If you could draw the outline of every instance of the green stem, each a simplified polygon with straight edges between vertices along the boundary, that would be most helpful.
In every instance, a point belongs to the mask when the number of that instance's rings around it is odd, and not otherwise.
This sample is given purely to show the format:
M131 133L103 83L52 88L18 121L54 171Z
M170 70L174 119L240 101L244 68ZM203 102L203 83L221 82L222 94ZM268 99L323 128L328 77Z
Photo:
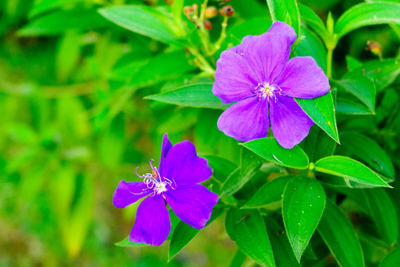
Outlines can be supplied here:
M203 71L206 73L210 74L212 77L215 73L215 70L208 62L199 52L196 48L188 48L191 53L195 56L195 60L197 60L199 64L198 67Z
M205 14L205 10L206 10L208 4L208 0L204 0L201 6L201 12L200 10L201 14L200 12L200 18L199 18L201 22L203 22Z
M222 21L221 27L222 27L220 36L215 45L215 47L211 54L213 54L219 49L223 41L226 37L226 31L228 18L229 17L225 16L223 22Z
M307 174L308 177L311 178L315 178L315 172L314 174L315 164L312 162L311 162L308 167Z
M198 26L200 30L200 38L203 44L206 54L208 54L210 50L209 45L209 34L207 30L205 29L204 24L205 12L207 8L208 2L208 0L204 0L201 6L200 10L200 14L198 22Z
M330 80L332 77L332 60L333 52L333 48L329 48L328 46L327 57L327 75Z

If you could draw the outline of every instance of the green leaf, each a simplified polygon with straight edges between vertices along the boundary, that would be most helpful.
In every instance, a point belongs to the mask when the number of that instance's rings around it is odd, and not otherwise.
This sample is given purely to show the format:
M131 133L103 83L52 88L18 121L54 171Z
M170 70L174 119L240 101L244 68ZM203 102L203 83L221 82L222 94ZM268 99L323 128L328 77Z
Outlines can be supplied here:
M250 35L260 35L264 33L269 29L272 24L272 20L264 16L262 17L256 17L250 18L238 23L236 23L230 28L228 28L231 36L232 41L234 45L238 45L245 36Z
M301 16L302 21L303 21L320 37L325 41L328 39L329 34L324 24L317 14L314 11L308 7L304 5L299 3L298 5Z
M225 221L225 228L230 238L236 243L240 250L254 260L254 261L263 266L275 266L275 262L267 230L263 218L257 210L241 210L233 208L228 211Z
M295 55L298 56L309 56L313 57L317 64L326 72L327 64L326 60L327 58L327 53L325 48L318 37L312 32L305 27L302 27L302 37L299 41L296 47L295 51Z
M349 115L369 115L374 114L374 113L370 111L367 107L359 102L346 98L340 99L342 98L338 98L336 104L336 113L344 114Z
M175 39L179 38L174 31L173 20L170 16L154 8L140 5L128 5L124 6L115 6L99 9L100 14L114 23L126 29L162 42L179 45L179 42Z
M235 193L241 189L255 174L257 169L261 166L262 162L263 162L261 158L247 150L243 149L242 148L241 155L240 167L233 172L231 174L222 185L220 197L223 197L231 195Z
M395 174L395 170L392 162L389 156L386 151L382 149L376 141L366 136L356 132L343 132L342 135L343 146L340 147L347 155L351 157L354 155L366 163L370 166L376 171L390 178L394 178Z
M368 213L370 214L375 223L377 229L380 234L389 245L395 243L398 237L399 229L398 219L395 207L390 197L385 190L380 188L374 189L365 189L360 191L362 196L360 204L366 208Z
M368 184L356 182L352 180L346 179L344 179L341 177L330 175L318 175L320 180L324 185L328 185L330 187L338 188L342 188L349 189L347 188L358 189L367 189L376 187L376 186Z
M377 237L376 237L375 233L367 233L364 231L358 231L357 234L358 238L360 241L365 259L364 260L368 263L372 265L377 266L377 264L387 253L387 248L388 250L387 244ZM369 226L367 226L368 230L366 231L369 231Z
M294 253L298 262L300 262L301 257L317 227L323 213L325 207L326 197L324 190L320 183L315 178L301 177L295 177L288 182L284 191L282 205L282 213L285 226L286 232Z
M236 164L226 159L222 158L218 156L208 155L210 156L204 156L207 160L209 167L212 169L213 175L219 182L223 183L232 172L237 168Z
M56 73L59 80L65 82L71 74L75 70L81 56L80 49L81 43L80 45L81 38L80 34L73 31L68 31L59 42L58 47L56 58Z
M172 5L171 8L172 13L174 20L176 24L180 24L181 22L182 13L184 4L184 0L174 0Z
M188 59L185 54L184 50L178 50L170 52L161 54L151 58L144 64L139 63L139 67L137 62L121 67L120 71L127 73L127 77L129 81L127 85L139 88L154 85L163 81L170 79L176 78L182 75L195 69L193 65L189 64Z
M346 179L354 181L360 183L373 186L377 186L390 187L380 176L366 166L359 162L355 160L348 157L340 156L330 156L318 160L315 164L315 168L317 171L325 173L342 177Z
M181 221L180 221L173 232L169 248L168 261L169 261L175 257L189 242L193 239L200 230L200 229L193 228L193 227ZM206 225L208 225L212 222L222 214L223 210L222 208L214 208L210 219L207 223Z
M303 150L298 146L296 146L291 149L286 149L280 146L274 138L267 137L266 138L257 139L241 144L246 148L255 153L261 157L267 160L286 167L301 169L306 169L309 163L309 159Z
M285 22L286 20L287 14L287 10L285 4L278 0L266 0L272 20L275 21L280 21Z
M183 106L192 107L203 108L220 109L224 109L228 107L228 105L222 104L221 100L212 93L212 83L200 83L198 84L194 84L186 85L180 88L173 90L154 95L147 96L145 99L155 100L161 102Z
M323 130L334 140L338 143L340 143L339 138L336 122L335 111L331 91L325 95L317 98L311 99L296 99L296 101L307 115Z
M29 13L29 17L32 17L43 13L53 9L61 7L65 5L69 5L84 2L84 0L42 0L40 1L35 1L35 3Z
M112 70L112 72L108 75L110 80L117 81L127 81L139 71L146 68L149 63L150 65L152 61L166 54L161 54L163 55L155 56L154 58L143 60L135 60L129 61L124 64L120 64L115 66Z
M60 233L60 240L71 258L77 257L79 254L89 232L91 223L93 219L93 212L95 201L95 190L94 178L82 173L76 173L73 166L63 165L51 180L48 186L50 187L48 193L51 201L47 204L53 209L54 214L52 214L56 219Z
M310 160L310 162L314 162L321 158L333 155L336 147L336 142L327 135L317 126L312 126L309 132L309 135L305 138L301 144L302 147L308 156Z
M298 36L300 35L300 15L296 0L287 0L283 1L273 0L266 0L268 5L269 10L273 21L280 21L284 22L287 21L289 25L293 27L295 31Z
M354 30L365 26L383 24L400 24L400 4L396 3L384 2L378 3L362 3L355 6L349 9L344 13L340 17L337 21L335 28L335 32L338 36L337 38L339 39L348 33Z
M351 72L351 75L364 75L369 78L375 83L376 89L378 93L391 84L400 74L400 61L393 59L386 59L382 60L375 60L364 64Z
M375 105L376 91L374 83L368 78L364 76L358 76L353 75L353 77L348 77L342 80L332 81L334 85L338 86L342 90L353 95L361 101L371 112L375 113Z
M400 262L400 249L394 249L383 258L379 265L379 267L389 267L398 266Z
M300 30L301 29L300 26L301 25L300 20L300 15L298 5L296 0L286 0L282 2L286 5L287 12L290 19L290 24L294 29L298 37L299 37L301 33Z
M125 120L124 115L120 114L113 119L108 130L103 132L99 139L98 144L98 152L97 157L103 162L105 166L107 166L111 168L115 168L120 161L121 158L126 147L125 144L125 136L126 132L125 125Z
M360 67L362 64L359 60L351 56L347 55L346 54L345 60L346 58L347 69L350 71L352 71Z
M80 31L98 28L103 27L110 25L110 23L99 15L95 9L88 9L76 8L78 9L65 10L57 11L47 14L36 19L34 19L21 29L17 32L19 36L48 36L53 35L62 34L69 30L73 30Z
M387 88L383 93L383 97L382 95L378 108L377 106L376 117L376 121L379 125L381 123L386 119L390 117L388 116L393 116L393 111L397 106L399 102L400 97L397 92L398 91L393 88Z
M85 241L90 229L91 223L93 220L93 214L95 198L95 192L94 177L90 177L83 174L78 174L76 178L76 187L73 202L71 203L69 216L65 214L69 218L64 218L64 220L61 224L61 228L66 246L70 255L74 257L78 255Z
M364 258L360 243L350 221L336 205L330 201L327 201L325 210L318 227L317 230L320 235L337 261L340 266L365 267Z
M242 265L246 258L246 255L244 254L238 249L235 254L229 266L230 267L235 267L242 266Z
M285 187L289 180L295 178L292 176L282 176L284 177L279 177L273 180L266 183L257 190L251 198L242 208L259 208L277 201L281 201L283 192Z
M276 265L278 267L288 267L288 266L292 267L301 266L297 261L294 255L290 244L285 234L284 233L284 229L272 218L267 219L267 229L272 247L274 254Z
M256 0L249 0L247 1L236 1L232 4L235 10L235 13L237 10L237 14L240 14L240 18L242 18L245 20L247 20L257 16L259 17L263 16L266 17L267 9L267 8L263 2ZM225 3L227 2L226 0Z
M23 123L19 122L15 122L9 126L8 133L11 138L12 138L13 142L30 146L35 145L38 140L38 135L35 131L30 125Z
M120 247L140 247L149 246L145 243L138 243L129 241L129 236L127 236L127 237L120 241L114 244L117 246Z

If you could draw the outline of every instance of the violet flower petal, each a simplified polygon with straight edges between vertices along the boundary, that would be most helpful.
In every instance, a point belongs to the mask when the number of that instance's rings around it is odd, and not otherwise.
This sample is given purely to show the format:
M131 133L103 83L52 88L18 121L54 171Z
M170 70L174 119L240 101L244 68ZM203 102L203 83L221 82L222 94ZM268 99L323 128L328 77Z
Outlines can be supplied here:
M145 196L151 192L143 182L126 182L122 180L117 187L113 196L113 203L115 207L120 208L124 208L129 205L135 202Z
M202 182L208 179L212 175L212 171L208 165L206 159L198 157L196 151L195 146L191 142L186 140L175 145L170 149L167 156L165 160L165 167L161 173L161 176L171 180L172 178L178 186L194 184Z
M242 55L247 61L250 67L250 69L254 71L258 78L258 83L269 82L281 72L289 58L291 49L291 46L296 39L296 35L292 27L291 27L285 23L276 21L266 33L258 36L248 36L243 39L241 44L236 48L237 52Z
M163 137L162 147L161 151L161 155L159 167L159 173L164 172L163 168L165 168L164 165L165 167L164 161L165 163L165 158L166 158L169 151L172 147L172 145L169 139L168 140L168 135L166 132Z
M270 104L270 110L271 128L275 138L280 145L285 148L289 149L301 142L308 134L311 127L314 123L304 112L294 99L289 97L277 95L277 101Z
M321 68L320 68L312 57L296 57L289 60L289 61L279 76L275 79L274 83L278 85L282 89L284 94L291 97L304 98L313 98L321 96L327 93L330 89L329 80Z
M288 43L289 41L292 45L295 41L297 37L297 36L293 28L287 24L283 22L279 21L275 21L272 25L268 30L267 33L277 35L281 35L288 39Z
M252 97L236 103L223 112L219 118L217 123L218 129L227 135L241 141L246 141L267 136L269 124L268 115L268 101L257 101L257 97Z
M168 211L166 206L165 201L161 195L157 195L153 197L149 197L142 201L137 210L135 223L130 234L129 239L131 242L135 242L144 243L154 246L158 246L162 244L167 238L169 234L171 225Z
M170 190L165 193L166 200L174 212L181 220L195 228L200 229L204 227L210 218L212 211L213 207L218 201L218 195L208 190L205 186L197 184L198 185L193 185L181 186L174 190Z
M223 103L230 103L244 99L253 95L252 91L257 85L256 77L252 77L252 73L254 73L250 68L245 58L235 52L235 47L222 52L217 64L217 69L215 75L215 83L214 81L212 92L221 99Z

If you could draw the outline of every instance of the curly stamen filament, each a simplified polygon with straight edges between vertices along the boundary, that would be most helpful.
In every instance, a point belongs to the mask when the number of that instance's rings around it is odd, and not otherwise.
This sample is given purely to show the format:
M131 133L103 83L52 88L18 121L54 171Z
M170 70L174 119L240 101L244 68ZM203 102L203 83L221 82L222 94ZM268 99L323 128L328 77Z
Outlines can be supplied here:
M142 195L145 191L146 193L147 189L142 189L142 191L138 193L136 192L134 192L128 189L129 193L133 195Z
M137 169L140 167L136 167L135 169L135 173L139 178L143 179L144 177L144 175L140 175L137 173Z
M154 160L155 159L151 159L150 158L149 163L152 169L154 169L154 165L153 167L152 163Z
M156 193L158 194L162 193L168 190L166 186L167 186L172 189L175 190L177 186L175 180L171 178L169 179L165 177L162 177L160 173L157 168L158 167L153 166L152 162L155 160L151 159L149 161L152 171L152 173L146 173L140 176L137 172L138 167L135 168L135 173L139 178L143 179L143 183L146 185L147 189L143 189L142 192L144 192L147 190L151 190L155 191L152 193L153 197Z
M176 183L173 178L172 180L171 178L171 180L167 178L164 178L164 179L169 186L174 190L176 189Z

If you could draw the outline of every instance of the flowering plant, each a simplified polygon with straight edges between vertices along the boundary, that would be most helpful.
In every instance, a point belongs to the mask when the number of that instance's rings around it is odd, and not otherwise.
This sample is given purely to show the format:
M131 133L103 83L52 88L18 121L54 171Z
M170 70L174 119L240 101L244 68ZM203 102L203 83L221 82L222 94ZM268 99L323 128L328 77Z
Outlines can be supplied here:
M222 52L217 64L213 93L222 99L222 103L238 102L227 109L218 120L218 129L240 141L247 141L258 138L266 137L270 120L272 130L276 139L281 146L289 149L301 142L308 134L313 122L293 98L315 98L326 94L330 88L328 78L312 57L295 57L288 61L290 53L290 47L297 38L293 28L286 24L278 21L273 24L266 34L258 36L248 36L244 38L241 44Z
M400 49L400 4L394 0L377 1L259 0L84 0L2 0L0 6L0 266L47 266L60 265L93 266L166 266L202 266L400 266L400 186L398 176L400 165Z
M123 208L135 202L144 197L148 197L142 201L138 208L136 221L129 238L130 242L142 242L150 245L157 246L161 245L168 237L170 230L170 220L166 204L168 203L177 216L183 221L194 227L199 229L203 228L210 218L213 206L218 202L218 195L209 191L208 189L201 185L197 184L206 180L211 176L211 170L208 165L206 160L197 156L194 145L187 140L173 146L169 140L166 133L163 139L160 164L160 168L153 166L150 160L150 164L152 172L141 175L136 175L144 181L128 183L124 181L120 182L114 194L113 201L115 206L119 208Z
M114 205L124 207L144 196L149 195L138 207L136 222L128 240L158 246L166 240L171 226L168 220L167 202L182 222L173 229L170 245L170 257L174 257L192 238L186 238L187 224L199 229L204 227L210 219L212 210L219 197L221 205L215 216L226 210L225 225L226 232L239 248L238 257L243 254L262 266L288 266L307 265L315 259L323 259L328 255L319 252L325 247L341 266L364 266L366 257L360 244L360 239L343 210L346 203L357 202L377 225L385 214L376 209L378 202L391 210L390 224L395 227L376 231L387 243L393 245L398 235L398 220L390 196L394 173L392 162L372 159L373 153L386 154L377 142L351 128L339 135L336 115L361 114L350 100L356 98L373 114L375 110L375 89L378 85L363 67L355 67L341 79L333 79L333 51L341 38L349 32L364 25L388 22L383 19L374 22L358 17L350 11L337 20L336 26L330 14L325 25L313 11L292 1L275 2L267 1L272 20L269 27L255 35L246 26L238 36L232 31L229 39L227 23L235 17L234 7L226 5L220 9L222 22L219 38L212 38L213 27L212 18L218 16L217 8L204 1L200 7L196 4L182 8L187 20L171 31L143 31L144 27L123 22L125 15L117 6L99 11L103 16L124 27L177 47L185 45L187 55L202 72L178 88L147 96L147 99L183 106L217 109L224 111L196 113L196 143L203 144L199 149L218 154L207 158L211 168L197 157L192 143L176 152L183 142L171 148L169 142L164 139L159 170L152 166L153 173L143 175L144 182L120 183L114 195ZM197 183L211 177L215 179L210 181L213 193ZM195 37L184 40L178 37L192 29ZM375 55L380 47L369 42L368 46ZM353 8L359 11L370 4L363 4ZM366 150L368 146L377 149L372 153ZM349 17L360 22L352 24ZM173 4L171 8L180 8L179 4ZM380 261L383 257L367 261Z

